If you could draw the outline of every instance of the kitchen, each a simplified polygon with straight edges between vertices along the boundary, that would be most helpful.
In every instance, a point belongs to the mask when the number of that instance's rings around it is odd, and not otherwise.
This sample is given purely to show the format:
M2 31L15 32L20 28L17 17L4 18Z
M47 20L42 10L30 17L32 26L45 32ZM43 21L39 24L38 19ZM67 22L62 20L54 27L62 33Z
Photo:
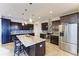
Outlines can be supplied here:
M0 18L0 39L1 37L0 44L0 48L3 50L0 50L1 51L5 51L3 52L5 53L1 52L3 55L8 54L11 52L11 55L14 56L21 56L22 52L24 55L25 56L59 56L63 55L61 56L70 55L78 55L78 43L79 45L78 40L78 29L79 31L78 27L79 17L78 6L79 4L57 4L49 3L51 4L47 3L47 4L42 3L44 4L37 3L39 4L33 3L27 3L22 4L21 2L21 4L15 3L17 4L12 4L6 3L8 4L2 3L4 4L0 4L1 7L0 8L1 17ZM69 9L64 10L65 7ZM64 11L59 11L59 9L62 10ZM2 8L5 8L3 11ZM7 50L10 49L11 51ZM59 7L61 8L58 8ZM2 47L4 48L1 48ZM58 51L60 52L57 52Z

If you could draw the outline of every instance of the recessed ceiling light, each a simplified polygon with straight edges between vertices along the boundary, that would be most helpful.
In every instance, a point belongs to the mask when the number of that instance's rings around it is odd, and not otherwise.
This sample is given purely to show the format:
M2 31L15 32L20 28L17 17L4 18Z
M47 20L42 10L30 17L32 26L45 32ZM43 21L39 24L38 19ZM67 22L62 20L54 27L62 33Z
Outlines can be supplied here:
M24 10L27 11L27 9Z
M52 11L48 12L51 14L54 12Z

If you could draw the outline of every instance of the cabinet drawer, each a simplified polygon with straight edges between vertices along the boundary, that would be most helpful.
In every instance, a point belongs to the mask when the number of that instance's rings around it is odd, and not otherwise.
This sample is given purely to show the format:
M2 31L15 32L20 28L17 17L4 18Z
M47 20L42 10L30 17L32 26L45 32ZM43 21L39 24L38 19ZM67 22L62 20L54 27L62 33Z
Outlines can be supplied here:
M61 49L71 53L75 55L77 55L77 45L72 44L68 43L60 42L60 47Z

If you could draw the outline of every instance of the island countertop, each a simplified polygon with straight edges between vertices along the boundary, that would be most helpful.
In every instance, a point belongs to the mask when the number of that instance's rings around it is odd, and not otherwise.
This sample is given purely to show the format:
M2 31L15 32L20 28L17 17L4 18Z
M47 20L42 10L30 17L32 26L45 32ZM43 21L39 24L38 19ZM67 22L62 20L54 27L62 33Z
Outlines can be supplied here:
M17 35L17 38L27 47L31 46L38 43L45 41L47 39L43 39L39 37L33 36L21 35Z

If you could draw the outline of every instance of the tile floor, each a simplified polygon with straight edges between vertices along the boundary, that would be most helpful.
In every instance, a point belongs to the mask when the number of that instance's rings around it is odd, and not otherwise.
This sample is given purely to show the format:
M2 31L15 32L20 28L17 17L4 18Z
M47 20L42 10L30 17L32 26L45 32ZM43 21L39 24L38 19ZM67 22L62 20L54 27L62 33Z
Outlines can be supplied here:
M52 44L48 42L46 42L46 55L44 56L75 56L71 54L60 49L59 48L57 45ZM4 47L0 47L0 56L13 56L13 54L14 48L13 50L14 44L13 43L9 43L4 45L2 46ZM22 56L24 56L23 54ZM27 55L26 54L26 56L27 56Z
M46 42L46 56L75 56L67 52L60 49L59 46L52 44L48 42Z

